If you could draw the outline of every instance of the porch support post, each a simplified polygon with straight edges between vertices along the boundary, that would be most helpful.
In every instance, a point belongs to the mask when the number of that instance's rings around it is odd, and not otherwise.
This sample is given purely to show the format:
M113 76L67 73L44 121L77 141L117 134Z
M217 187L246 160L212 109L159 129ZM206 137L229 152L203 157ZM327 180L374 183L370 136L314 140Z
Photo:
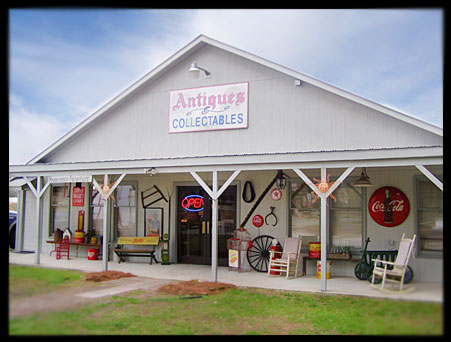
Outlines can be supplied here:
M211 256L212 260L211 281L216 282L217 280L217 268L218 252L217 248L218 244L218 196L217 191L218 193L218 188L217 171L213 171L212 183L213 193L215 195L212 199L212 249Z
M443 183L437 178L427 169L422 165L415 165L417 169L418 169L432 182L442 191L443 191Z
M36 199L36 214L37 232L38 230L37 239L37 243L35 255L35 264L40 264L41 243L42 237L41 238L42 232L41 211L41 202L39 194L42 184L41 185L42 179L42 177L38 176L37 178Z
M233 174L226 180L222 187L218 191L218 171L214 170L212 172L212 189L204 182L196 172L190 170L190 173L197 182L208 194L212 199L212 262L211 260L212 267L211 272L212 270L211 278L213 282L217 282L217 274L218 252L217 245L218 247L218 199L221 195L239 174L241 170L235 170Z
M36 189L28 178L24 176L24 178L36 198L36 214L37 234L38 232L37 239L37 246L35 254L35 264L40 264L40 259L42 239L42 232L41 211L41 198L51 183L49 182L42 187L42 177L40 176L37 177L37 187Z
M24 190L20 188L18 195L18 202L16 230L16 246L15 251L17 252L21 252L23 248L24 225L24 217L25 199Z
M104 199L104 210L103 225L103 229L102 250L102 259L103 271L108 271L108 240L109 242L108 235L108 228L109 208L108 197Z
M98 190L104 201L104 208L103 229L103 234L102 251L103 271L108 271L108 249L109 241L108 230L110 213L110 209L109 200L110 196L114 191L126 175L124 172L115 182L114 184L107 193L104 193L103 190L98 183L93 177L92 182L95 188ZM105 174L103 184L108 184L108 174Z
M326 278L327 272L327 238L326 240L327 234L327 199L324 195L321 198L321 212L320 216L321 224L321 291L327 291L327 282Z
M292 169L319 197L321 201L321 219L320 223L321 243L321 290L326 292L327 288L327 282L326 278L327 272L327 199L330 195L344 180L354 169L354 167L349 167L334 183L328 190L327 192L323 193L318 190L317 186L313 184L310 180L301 170L297 169ZM327 178L327 171L325 167L321 167L321 182L326 182Z

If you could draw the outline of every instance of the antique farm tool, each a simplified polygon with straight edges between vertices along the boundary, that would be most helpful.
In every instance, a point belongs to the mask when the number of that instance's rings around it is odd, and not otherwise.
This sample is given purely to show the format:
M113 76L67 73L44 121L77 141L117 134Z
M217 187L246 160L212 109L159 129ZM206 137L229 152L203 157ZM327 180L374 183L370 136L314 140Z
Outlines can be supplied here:
M269 214L265 216L265 224L269 225L268 224L267 219L272 215L275 219L275 221L273 225L271 226L276 226L278 221L277 217L276 216L273 211L274 211L275 207L271 206L270 209L271 210Z

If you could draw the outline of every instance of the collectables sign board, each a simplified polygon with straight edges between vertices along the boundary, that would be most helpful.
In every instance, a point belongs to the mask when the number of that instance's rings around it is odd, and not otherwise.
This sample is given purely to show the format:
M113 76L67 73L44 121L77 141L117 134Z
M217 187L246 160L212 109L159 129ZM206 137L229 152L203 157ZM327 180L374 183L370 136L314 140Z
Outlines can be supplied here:
M394 187L386 186L378 189L372 194L369 200L368 207L370 215L375 222L385 227L394 227L400 225L408 216L410 209L410 204L406 195L400 190Z
M248 127L248 82L237 83L170 91L169 106L169 133L178 133L217 130L240 129Z

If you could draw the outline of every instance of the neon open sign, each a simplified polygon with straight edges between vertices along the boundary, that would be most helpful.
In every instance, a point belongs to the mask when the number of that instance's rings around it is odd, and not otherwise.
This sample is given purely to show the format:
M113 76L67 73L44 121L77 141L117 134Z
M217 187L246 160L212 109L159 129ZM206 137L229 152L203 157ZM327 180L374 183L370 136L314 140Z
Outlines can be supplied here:
M184 197L181 202L181 206L186 210L192 212L196 212L204 210L204 197L199 195L189 195L185 197Z

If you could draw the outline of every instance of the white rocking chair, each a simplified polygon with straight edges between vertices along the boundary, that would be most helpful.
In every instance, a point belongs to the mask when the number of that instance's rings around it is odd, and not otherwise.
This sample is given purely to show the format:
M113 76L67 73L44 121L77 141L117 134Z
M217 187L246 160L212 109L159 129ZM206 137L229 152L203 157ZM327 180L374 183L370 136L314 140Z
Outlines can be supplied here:
M298 268L300 256L302 241L302 237L288 237L285 241L283 252L280 251L270 250L270 259L268 269L268 276L274 276L272 275L280 276L285 275L287 279L295 278L298 277Z
M403 291L404 279L408 263L415 241L416 235L411 239L404 238L405 234L403 234L400 242L397 256L395 261L393 262L376 259L371 259L374 263L373 276L372 274L371 286L387 292L406 292L415 289L412 287ZM399 284L399 290L390 290L385 287L385 282L389 282ZM377 277L382 278L382 282L380 286L374 284ZM394 267L391 269L387 268L390 265ZM377 265L382 264L381 267Z

